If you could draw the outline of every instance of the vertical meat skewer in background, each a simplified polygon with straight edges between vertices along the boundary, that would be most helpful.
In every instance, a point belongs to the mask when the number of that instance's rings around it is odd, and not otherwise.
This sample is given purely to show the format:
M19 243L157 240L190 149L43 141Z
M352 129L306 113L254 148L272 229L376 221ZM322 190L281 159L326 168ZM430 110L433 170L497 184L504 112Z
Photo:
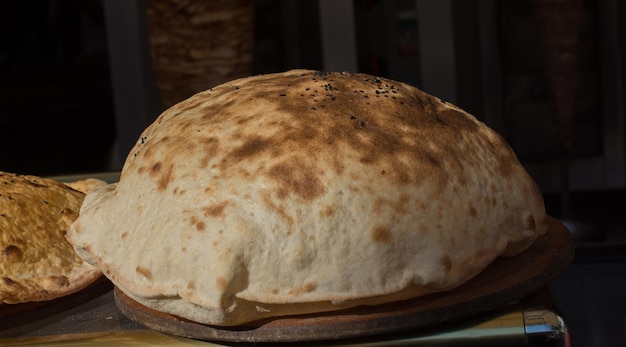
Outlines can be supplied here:
M569 166L573 153L574 126L576 107L577 72L580 44L580 31L583 12L583 0L533 0L533 9L536 20L542 52L545 79L550 93L554 114L558 124L560 148L560 170L561 218L571 232L576 233L575 229L592 227L576 220L571 209L570 180Z

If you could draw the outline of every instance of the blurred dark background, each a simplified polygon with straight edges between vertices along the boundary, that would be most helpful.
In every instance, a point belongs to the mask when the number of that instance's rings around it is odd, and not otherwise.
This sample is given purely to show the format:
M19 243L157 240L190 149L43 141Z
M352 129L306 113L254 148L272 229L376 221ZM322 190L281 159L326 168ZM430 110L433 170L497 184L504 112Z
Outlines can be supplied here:
M106 169L116 135L104 18L101 4L93 1L21 1L5 3L0 13L0 164L1 170L19 173L50 174L75 171L89 171Z
M231 78L296 68L365 72L406 82L460 106L505 136L543 192L549 215L567 217L590 228L591 232L576 234L576 258L567 273L551 284L573 325L574 346L614 346L626 344L626 225L625 221L626 175L626 89L626 2L615 0L583 0L577 29L576 64L571 78L573 111L570 149L565 157L561 147L561 126L556 117L541 44L542 34L532 0L352 0L330 1L304 0L268 0L223 2L135 0L27 0L4 2L0 14L0 171L41 175L55 175L120 170L126 155L142 130L166 108L165 89L181 82L197 89L174 87L178 92L172 101ZM185 40L186 25L197 25L196 37ZM190 43L211 41L213 49L205 50ZM169 54L179 54L181 63L172 60ZM179 50L157 45L176 44ZM189 75L171 77L182 71ZM180 21L191 17L193 24ZM190 82L202 75L205 80Z

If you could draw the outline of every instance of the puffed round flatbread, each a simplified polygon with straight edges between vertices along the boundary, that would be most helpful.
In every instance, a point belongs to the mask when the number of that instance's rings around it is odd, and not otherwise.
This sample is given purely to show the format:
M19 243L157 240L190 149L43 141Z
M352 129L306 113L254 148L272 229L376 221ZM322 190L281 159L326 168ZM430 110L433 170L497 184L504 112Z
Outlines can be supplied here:
M73 293L84 288L101 276L101 271L96 267L82 260L75 252L73 248L65 238L65 234L70 225L77 217L84 198L84 194L54 180L30 175L19 175L0 171L0 303L13 304L35 301L46 301Z
M267 317L336 310L357 305L391 302L458 287L488 266L495 258L520 253L548 229L542 195L505 141L487 126L460 109L407 84L363 74L294 70L239 79L198 94L168 109L143 132L124 163L119 183L100 187L88 194L77 221L71 226L68 237L83 258L101 269L121 291L144 306L206 324L226 326L241 324Z

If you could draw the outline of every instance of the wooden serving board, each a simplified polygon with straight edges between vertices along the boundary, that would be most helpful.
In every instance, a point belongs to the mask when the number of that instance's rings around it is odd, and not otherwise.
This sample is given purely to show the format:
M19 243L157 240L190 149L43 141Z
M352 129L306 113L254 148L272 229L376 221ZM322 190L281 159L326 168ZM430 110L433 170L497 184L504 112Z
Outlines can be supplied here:
M574 245L570 232L557 220L550 216L548 233L540 238L523 253L513 257L497 259L480 274L456 289L409 300L375 306L363 306L327 313L275 318L231 328L205 325L190 321L145 307L128 297L119 289L115 288L116 305L126 317L151 329L180 336L210 341L243 342L295 342L331 340L361 337L406 331L410 329L422 328L475 315L521 299L544 287L567 267L574 255Z

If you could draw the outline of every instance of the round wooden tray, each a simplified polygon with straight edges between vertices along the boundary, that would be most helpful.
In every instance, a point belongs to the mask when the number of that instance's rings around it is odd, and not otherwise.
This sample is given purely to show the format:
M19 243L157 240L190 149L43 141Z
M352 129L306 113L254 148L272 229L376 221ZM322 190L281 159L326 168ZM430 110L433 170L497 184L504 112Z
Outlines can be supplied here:
M498 258L480 274L456 289L409 300L375 306L364 306L327 313L275 318L235 327L221 327L200 324L148 308L131 299L115 287L116 305L126 317L151 329L180 336L210 341L245 342L292 342L334 340L341 338L352 338L400 332L410 329L421 328L474 315L521 299L542 288L565 269L573 258L574 248L571 233L557 220L550 217L548 233L540 238L524 252L514 257Z

